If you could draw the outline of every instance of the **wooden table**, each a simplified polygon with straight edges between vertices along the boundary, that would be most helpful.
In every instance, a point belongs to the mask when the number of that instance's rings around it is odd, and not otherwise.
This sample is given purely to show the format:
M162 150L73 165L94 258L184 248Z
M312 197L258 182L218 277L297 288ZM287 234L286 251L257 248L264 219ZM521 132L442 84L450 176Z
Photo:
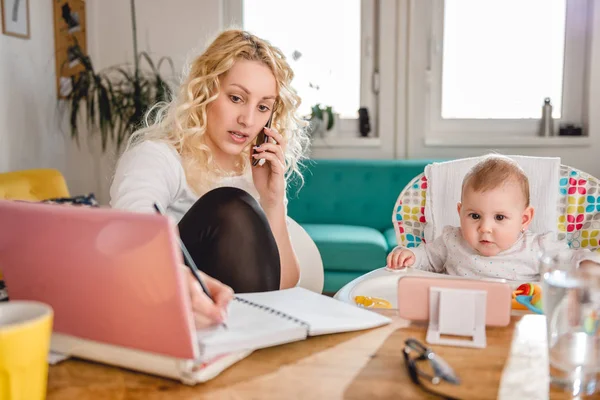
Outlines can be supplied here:
M393 320L390 325L372 330L316 337L303 341L257 351L209 382L192 387L170 380L80 360L69 360L50 367L47 400L72 400L100 399L123 400L148 399L291 399L426 399L433 398L409 380L402 355L404 339L413 337L425 343L426 326L411 325L389 313ZM436 389L463 399L496 399L504 364L509 352L515 324L522 317L514 317L508 328L487 328L487 347L482 349L430 346L453 367L462 380L461 386L442 384ZM564 394L552 389L551 398L568 398ZM536 318L543 323L542 316L525 316Z

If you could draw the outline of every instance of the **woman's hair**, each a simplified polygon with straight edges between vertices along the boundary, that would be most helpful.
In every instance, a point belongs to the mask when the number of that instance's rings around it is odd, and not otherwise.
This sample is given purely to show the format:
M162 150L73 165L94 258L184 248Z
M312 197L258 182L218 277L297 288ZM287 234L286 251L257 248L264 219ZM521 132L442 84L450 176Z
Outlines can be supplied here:
M465 176L462 185L462 192L469 188L476 192L482 192L495 189L508 182L512 182L517 184L521 190L526 207L530 206L530 190L528 177L518 163L509 157L498 154L487 154L483 159L473 166Z
M302 181L302 176L299 169L309 141L306 129L307 123L295 114L302 100L290 85L294 75L282 52L267 41L241 30L226 30L218 35L203 53L192 60L187 68L189 71L180 86L178 93L172 101L159 103L147 112L144 121L144 127L135 132L130 139L128 147L145 140L163 141L175 147L180 155L188 183L192 189L198 193L211 189L212 184L220 177L228 174L214 164L210 148L206 145L207 106L218 98L220 91L219 78L229 71L238 60L258 61L269 67L275 78L278 95L274 107L272 119L272 127L277 129L288 141L285 157L286 181L295 173ZM249 165L249 152L244 150L236 164L240 171L244 171Z

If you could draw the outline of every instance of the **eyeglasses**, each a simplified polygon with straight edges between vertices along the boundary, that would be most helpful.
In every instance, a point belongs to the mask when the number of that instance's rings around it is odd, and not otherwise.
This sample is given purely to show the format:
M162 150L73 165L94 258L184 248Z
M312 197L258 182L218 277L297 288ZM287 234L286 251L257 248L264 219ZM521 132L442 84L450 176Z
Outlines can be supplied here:
M456 399L442 394L430 389L421 383L419 377L425 378L435 385L439 384L442 380L456 385L460 384L460 381L449 364L431 350L415 339L410 338L405 341L405 346L403 352L405 363L410 377L413 382L421 387L425 391L443 398L451 400ZM416 364L420 361L427 361L433 373L429 373L425 371Z

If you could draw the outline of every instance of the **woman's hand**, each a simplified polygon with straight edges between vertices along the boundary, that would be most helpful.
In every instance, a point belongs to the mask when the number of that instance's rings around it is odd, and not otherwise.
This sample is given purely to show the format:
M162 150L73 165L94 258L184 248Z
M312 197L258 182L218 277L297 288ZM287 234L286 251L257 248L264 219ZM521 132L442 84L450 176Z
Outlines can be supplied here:
M255 159L264 160L257 165L252 167L253 179L255 186L259 192L261 205L266 209L273 207L279 204L283 205L285 186L285 153L287 141L281 134L274 129L265 127L264 132L269 137L269 141L257 147L251 149L251 161ZM252 152L255 149L257 153Z
M214 302L206 295L188 267L183 266L185 275L189 290L196 329L201 329L212 325L219 324L225 321L227 314L227 307L233 296L233 291L230 287L211 277L201 272L199 272L205 284L209 290L214 300Z
M287 145L287 140L278 132L274 129L264 128L265 134L269 137L269 141L256 149L257 153L251 155L251 160L266 160L252 167L254 184L260 196L260 203L265 213L278 248L280 258L281 272L280 288L290 288L297 284L299 277L299 263L291 243L286 221L286 212L284 203L285 193L285 152Z

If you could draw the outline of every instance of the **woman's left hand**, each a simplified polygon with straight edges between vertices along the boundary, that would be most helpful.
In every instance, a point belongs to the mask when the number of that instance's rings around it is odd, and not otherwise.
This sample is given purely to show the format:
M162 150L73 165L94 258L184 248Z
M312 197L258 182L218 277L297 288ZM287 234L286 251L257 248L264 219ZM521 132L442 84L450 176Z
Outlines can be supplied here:
M256 166L252 166L253 180L258 192L259 192L261 205L265 208L276 207L279 203L283 204L285 185L285 152L287 141L279 132L272 128L264 128L265 134L269 137L269 141L261 145L256 149L256 153L251 148L251 161L257 159L266 161L260 161Z

